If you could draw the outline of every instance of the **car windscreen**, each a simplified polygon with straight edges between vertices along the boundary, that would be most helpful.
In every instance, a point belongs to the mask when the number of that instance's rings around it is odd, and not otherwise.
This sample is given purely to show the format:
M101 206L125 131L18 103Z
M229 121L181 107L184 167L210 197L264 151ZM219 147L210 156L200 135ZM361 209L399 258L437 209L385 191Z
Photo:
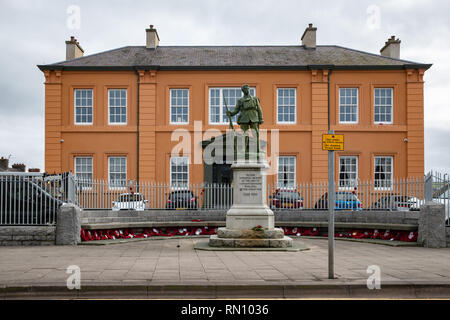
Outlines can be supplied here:
M336 200L341 201L356 201L358 200L356 195L351 193L337 193L336 196Z
M301 198L300 194L298 192L294 192L282 191L281 192L277 192L276 197L278 198L285 199L296 200L300 200Z
M126 195L121 195L119 198L118 202L129 202L142 201L142 195L134 194L130 194Z
M190 199L194 197L192 193L193 192L187 191L179 191L171 193L169 198L172 200L173 199Z

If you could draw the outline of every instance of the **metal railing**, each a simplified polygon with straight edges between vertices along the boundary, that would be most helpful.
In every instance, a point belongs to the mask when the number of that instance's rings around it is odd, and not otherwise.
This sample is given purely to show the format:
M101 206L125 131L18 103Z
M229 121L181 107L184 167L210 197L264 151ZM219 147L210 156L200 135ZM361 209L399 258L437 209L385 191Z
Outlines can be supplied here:
M430 189L428 197L431 198L430 200L441 203L445 205L446 221L446 225L450 227L450 179L449 174L444 174L437 172L432 171L426 176L428 177L429 185L428 189Z
M110 184L105 180L77 181L76 202L85 209L110 209L114 210L129 209L143 210L148 209L198 209L203 210L226 209L231 208L233 201L233 187L229 184L209 184L201 183L175 187L166 183L129 181L122 187ZM336 210L418 210L425 200L425 177L419 177L393 179L390 183L383 183L383 188L378 187L380 182L355 180L351 187L340 187L337 182L336 195ZM302 209L321 210L327 209L327 196L328 186L327 182L301 183L289 187L267 186L267 204L274 210L297 210Z
M64 201L67 201L67 186L63 182L61 175L44 177L41 173L0 172L0 225L40 225L55 224L59 207Z
M335 210L382 210L395 211L400 210L404 211L415 210L419 210L425 199L425 177L412 177L410 178L400 178L387 182L355 180L345 186L340 185L338 180L336 184L336 197ZM313 183L301 183L290 186L268 186L268 205L274 210L293 210L297 209L324 210L328 209L328 182L315 182Z
M126 186L121 187L113 186L106 180L92 180L88 181L77 181L76 192L76 201L79 206L85 209L110 209L114 210L129 209L143 210L148 209L202 209L206 210L225 209L231 207L233 201L232 186L229 184L206 184L202 183L183 186L172 186L166 183L150 182L142 181L138 183L133 181L129 181Z

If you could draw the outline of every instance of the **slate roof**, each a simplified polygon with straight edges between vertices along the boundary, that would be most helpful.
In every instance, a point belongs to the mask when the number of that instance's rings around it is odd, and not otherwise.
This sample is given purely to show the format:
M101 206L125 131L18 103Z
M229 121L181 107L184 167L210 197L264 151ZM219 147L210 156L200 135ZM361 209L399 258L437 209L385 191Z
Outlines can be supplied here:
M144 46L128 46L57 63L37 66L42 70L56 69L73 70L123 70L139 68L166 70L187 70L210 69L224 70L231 69L285 69L298 70L314 68L354 69L402 69L407 67L414 68L429 68L432 64L425 64L391 58L338 46L321 45L313 49L307 49L303 46L160 46L155 49L149 49Z

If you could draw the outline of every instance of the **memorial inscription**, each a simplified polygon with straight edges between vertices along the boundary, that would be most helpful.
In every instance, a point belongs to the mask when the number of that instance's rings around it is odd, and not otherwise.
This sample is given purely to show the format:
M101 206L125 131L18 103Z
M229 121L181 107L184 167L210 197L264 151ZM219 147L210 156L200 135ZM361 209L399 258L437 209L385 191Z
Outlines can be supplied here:
M240 175L239 178L239 191L243 193L241 194L245 197L255 197L259 196L262 190L262 178L260 174L255 172L255 173L251 172L247 172L245 173Z

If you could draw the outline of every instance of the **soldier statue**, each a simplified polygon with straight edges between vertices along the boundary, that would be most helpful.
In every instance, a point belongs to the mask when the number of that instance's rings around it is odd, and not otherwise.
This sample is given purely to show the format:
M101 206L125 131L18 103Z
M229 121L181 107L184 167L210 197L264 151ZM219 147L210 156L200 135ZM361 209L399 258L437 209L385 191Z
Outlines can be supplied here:
M249 138L248 129L250 128L253 132L253 137L256 138L257 145L256 152L260 153L259 125L263 123L263 116L260 104L259 98L251 96L250 93L249 86L245 83L241 88L244 96L237 101L235 108L231 111L227 111L226 113L229 118L231 123L231 117L239 113L237 121L244 133L245 139L245 153L248 154L249 152Z

